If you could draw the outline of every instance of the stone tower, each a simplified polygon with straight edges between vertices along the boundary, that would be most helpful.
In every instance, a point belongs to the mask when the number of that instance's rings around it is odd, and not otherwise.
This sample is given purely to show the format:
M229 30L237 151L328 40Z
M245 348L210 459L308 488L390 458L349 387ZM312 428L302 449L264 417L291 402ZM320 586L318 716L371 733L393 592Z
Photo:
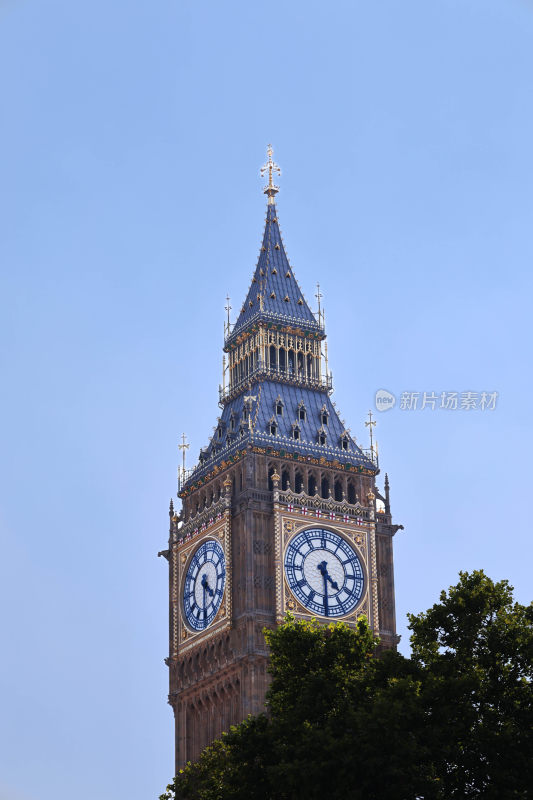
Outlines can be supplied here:
M327 368L323 314L310 311L284 250L275 202L274 172L280 173L269 146L267 163L261 172L268 174L266 222L258 262L245 300L234 326L227 325L224 347L228 369L219 397L221 411L214 433L192 470L181 472L179 491L183 509L177 515L171 500L169 548L161 553L169 560L169 638L170 702L175 716L176 770L189 760L196 760L203 748L232 725L262 710L268 682L266 647L262 629L278 624L288 610L298 618L341 619L351 626L364 613L385 649L396 647L392 537L400 526L391 524L388 477L382 496L374 483L379 470L375 450L361 451L331 401L332 380Z

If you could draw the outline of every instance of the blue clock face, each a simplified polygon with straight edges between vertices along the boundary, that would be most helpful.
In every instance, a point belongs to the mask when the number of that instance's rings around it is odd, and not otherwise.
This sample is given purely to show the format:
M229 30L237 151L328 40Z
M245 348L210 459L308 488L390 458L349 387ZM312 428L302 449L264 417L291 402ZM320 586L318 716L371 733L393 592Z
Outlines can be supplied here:
M184 613L188 626L195 631L201 631L208 627L213 621L222 601L226 578L224 553L219 543L214 540L208 540L203 542L194 554L188 566L184 581L183 598Z
M332 531L320 528L315 528L302 531L292 539L287 548L284 563L285 572L290 589L301 604L310 611L318 615L328 617L338 617L347 615L357 606L363 594L364 588L364 574L361 562L355 550L343 537Z

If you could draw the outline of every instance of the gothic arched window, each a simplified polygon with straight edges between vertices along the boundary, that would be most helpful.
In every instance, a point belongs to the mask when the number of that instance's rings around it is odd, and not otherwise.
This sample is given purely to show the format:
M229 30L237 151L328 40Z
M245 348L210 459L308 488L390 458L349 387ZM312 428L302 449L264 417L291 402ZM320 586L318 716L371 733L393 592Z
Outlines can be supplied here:
M289 350L288 353L288 371L289 375L293 375L294 371L295 355L293 350Z

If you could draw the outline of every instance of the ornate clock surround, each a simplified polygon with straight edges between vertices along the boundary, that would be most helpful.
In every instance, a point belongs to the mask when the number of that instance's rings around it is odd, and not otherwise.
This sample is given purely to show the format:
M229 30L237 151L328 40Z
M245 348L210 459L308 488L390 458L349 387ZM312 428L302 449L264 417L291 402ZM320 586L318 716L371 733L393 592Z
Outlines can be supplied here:
M374 629L377 621L377 609L373 601L372 584L376 578L372 569L372 532L371 528L351 530L348 525L309 518L303 520L295 513L280 509L277 513L278 519L276 535L276 611L277 621L281 622L287 612L306 619L319 618L321 621L355 623L360 615L365 615ZM305 608L294 596L289 587L284 568L285 553L290 542L301 532L319 526L336 533L347 541L356 552L360 560L365 576L365 583L363 593L354 610L347 615L329 618L318 615Z
M192 648L207 641L231 626L232 608L231 510L230 497L224 496L205 513L196 515L184 526L179 531L177 546L173 551L173 566L177 578L174 582L174 590L172 600L173 633L175 653L182 655ZM226 576L223 597L213 621L203 630L193 631L185 619L182 594L185 578L191 559L203 543L212 539L219 543L224 554Z

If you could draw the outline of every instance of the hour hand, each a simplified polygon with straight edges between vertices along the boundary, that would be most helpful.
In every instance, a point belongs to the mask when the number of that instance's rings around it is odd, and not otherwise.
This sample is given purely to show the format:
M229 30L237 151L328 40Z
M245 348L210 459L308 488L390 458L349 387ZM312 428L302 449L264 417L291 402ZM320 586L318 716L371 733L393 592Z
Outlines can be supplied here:
M207 575L205 572L202 577L201 584L205 591L212 597L214 596L214 592L209 586Z
M321 573L325 580L329 581L333 589L338 590L338 584L332 579L327 570L327 562L323 561L317 565L317 567Z

